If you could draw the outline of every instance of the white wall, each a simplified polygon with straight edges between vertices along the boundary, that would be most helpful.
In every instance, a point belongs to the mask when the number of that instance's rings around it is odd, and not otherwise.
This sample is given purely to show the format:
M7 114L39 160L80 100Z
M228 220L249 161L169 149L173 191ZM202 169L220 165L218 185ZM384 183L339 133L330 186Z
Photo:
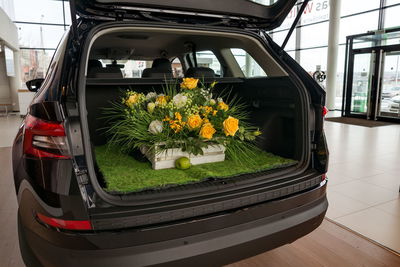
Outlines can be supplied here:
M0 58L0 104L11 104L14 111L19 111L18 94L18 90L20 86L20 73L18 36L18 31L16 26L2 9L0 7L0 43L1 47ZM13 50L14 56L14 76L7 76L5 58L4 45Z
M4 11L4 10L0 8L0 38L7 46L13 50L17 50L19 49L18 40L18 31L16 25L15 25Z

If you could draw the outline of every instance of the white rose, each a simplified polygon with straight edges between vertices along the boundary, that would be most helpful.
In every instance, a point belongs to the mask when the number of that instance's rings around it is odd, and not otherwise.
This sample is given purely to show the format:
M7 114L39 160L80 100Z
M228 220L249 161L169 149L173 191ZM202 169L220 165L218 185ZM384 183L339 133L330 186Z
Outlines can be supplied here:
M173 100L174 105L179 108L184 107L188 99L188 97L182 94L178 94L174 96L172 102Z
M163 130L163 124L162 122L158 120L155 120L153 121L149 124L148 131L153 134L158 134L162 132Z
M158 96L157 95L155 92L149 92L146 96L146 100L149 100Z

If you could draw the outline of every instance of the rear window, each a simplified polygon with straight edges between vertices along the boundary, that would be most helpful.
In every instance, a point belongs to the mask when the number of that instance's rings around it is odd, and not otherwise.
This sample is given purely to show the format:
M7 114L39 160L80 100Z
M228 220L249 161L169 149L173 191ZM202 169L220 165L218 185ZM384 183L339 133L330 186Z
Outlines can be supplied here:
M95 41L90 53L87 71L87 78L117 79L124 78L149 78L154 79L192 77L206 77L213 78L238 77L242 78L282 76L286 74L268 53L248 38L237 36L226 36L210 32L206 35L194 33L190 30L186 33L180 32L171 32L161 29L156 32L133 31L128 33L117 32L103 35Z
M98 60L101 62L103 68L114 65L118 67L121 71L123 78L141 78L144 70L152 67L153 60L119 60L102 59ZM171 61L173 77L176 78L180 78L184 77L184 73L182 65L179 59L177 57Z
M124 78L140 78L144 69L147 68L151 67L152 63L152 61L140 60L118 60L114 61L114 65L115 64L120 67L120 69ZM105 59L101 59L100 61L104 67L112 65L114 60Z
M230 49L235 59L243 73L243 74L246 78L257 77L265 77L267 76L265 72L257 62L249 53L242 49L238 48L232 48Z
M205 51L197 52L196 55L197 59L197 63L199 67L204 67L211 68L217 76L221 77L222 76L221 65L217 58L213 52L208 50L209 51Z

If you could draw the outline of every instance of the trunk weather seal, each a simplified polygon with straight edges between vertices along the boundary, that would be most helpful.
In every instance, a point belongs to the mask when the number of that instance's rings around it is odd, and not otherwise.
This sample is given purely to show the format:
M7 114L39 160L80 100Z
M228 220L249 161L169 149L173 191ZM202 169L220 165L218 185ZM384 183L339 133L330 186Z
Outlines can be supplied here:
M168 25L157 23L135 23L113 22L99 25L93 28L86 37L82 49L82 53L79 70L78 97L84 148L84 152L87 163L89 178L94 189L101 199L113 205L120 206L131 206L149 204L149 200L141 204L135 196L112 195L104 191L98 182L93 163L89 132L86 114L86 99L85 92L86 80L85 73L86 61L89 45L91 40L94 35L104 30L114 27L143 27L181 29L193 30L192 26L180 25ZM304 139L302 143L303 151L302 157L298 166L278 172L274 172L274 177L267 181L272 182L278 180L296 176L304 172L309 167L311 153L310 152L309 141L308 116L307 112L303 110L303 135ZM278 54L269 46L267 41L255 33L250 31L203 26L196 29L196 31L216 31L246 35L258 40L264 47L278 62L286 67L285 72L291 69L280 59ZM217 194L225 193L231 195L231 191L245 190L250 187L262 185L266 183L265 176L258 177L260 179L253 178L239 187L237 182L234 187L230 186L222 188L219 186L213 194ZM292 81L294 76L297 78L295 84L304 89L299 91L301 97L301 105L304 107L309 107L309 100L304 87L300 81L293 72L289 71L293 76L288 75ZM193 197L183 196L163 201L164 203L174 201L189 200L195 198ZM210 195L210 191L204 190L202 195ZM200 197L199 196L199 191L195 197ZM158 199L157 203L161 203Z

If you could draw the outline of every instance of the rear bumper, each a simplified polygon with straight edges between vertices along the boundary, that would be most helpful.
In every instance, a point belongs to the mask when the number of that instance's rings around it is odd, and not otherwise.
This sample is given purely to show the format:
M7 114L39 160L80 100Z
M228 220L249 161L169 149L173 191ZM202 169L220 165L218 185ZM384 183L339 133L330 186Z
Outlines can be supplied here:
M297 198L301 199L310 193L318 197L303 205L299 202L298 206L276 214L228 227L180 238L127 247L109 248L72 249L58 246L24 227L21 227L20 236L28 245L30 251L23 251L23 256L28 254L46 266L141 266L162 264L164 266L211 266L225 264L258 254L293 241L309 233L319 226L325 215L328 205L325 193L326 185L324 181L318 188L295 196L289 199L295 202ZM286 199L258 205L241 211L239 213L253 212L265 210L265 205L287 205ZM97 246L102 242L115 242L114 237L108 241L109 233L97 233L88 235L87 240L96 240ZM129 235L119 232L122 244ZM203 219L201 223L206 223L213 218ZM65 235L65 243L72 237ZM57 233L61 236L66 234ZM29 266L29 262L25 263Z

